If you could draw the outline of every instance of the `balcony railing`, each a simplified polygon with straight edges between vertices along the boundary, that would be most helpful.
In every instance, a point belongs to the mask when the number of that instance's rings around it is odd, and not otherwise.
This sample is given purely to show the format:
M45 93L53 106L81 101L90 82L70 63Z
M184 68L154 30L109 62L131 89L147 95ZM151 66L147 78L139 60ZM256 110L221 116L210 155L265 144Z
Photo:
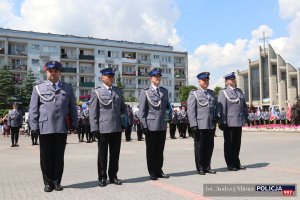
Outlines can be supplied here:
M27 56L27 52L25 51L21 51L15 50L17 51L9 51L8 54L10 55L14 55Z
M27 65L20 65L16 66L14 65L10 65L10 69L13 70L23 71L27 71Z
M61 55L61 59L76 59L76 56L72 55L69 55L64 53L62 54Z
M147 77L149 76L147 72L140 72L139 71L138 76Z
M136 63L137 62L136 58L126 58L122 57L122 62L129 63Z
M86 55L80 54L79 57L80 60L94 60L94 58L95 60L94 55Z
M174 74L174 78L185 79L185 77L186 79L185 74Z
M94 74L94 70L92 69L80 69L80 73L87 74Z
M125 76L136 76L136 71L132 71L134 72L122 72L122 75Z
M134 84L124 84L123 82L124 88L125 89L136 89L136 85Z
M79 85L79 87L95 87L95 83L93 82L80 82Z
M151 60L149 59L145 60L139 59L138 62L140 64L149 64L147 65L151 64Z
M174 67L185 67L185 63L174 63Z
M64 66L61 70L61 72L66 73L77 73L77 69L75 68L64 68Z

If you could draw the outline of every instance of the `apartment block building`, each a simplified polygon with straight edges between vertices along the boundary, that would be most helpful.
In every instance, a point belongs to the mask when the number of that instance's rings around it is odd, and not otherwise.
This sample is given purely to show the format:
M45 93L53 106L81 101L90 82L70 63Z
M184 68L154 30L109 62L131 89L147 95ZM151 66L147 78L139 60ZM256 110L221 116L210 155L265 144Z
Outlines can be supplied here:
M44 69L45 62L52 60L60 61L63 66L61 76L61 80L72 84L77 98L91 94L91 90L96 86L101 85L100 70L106 67L112 67L116 69L116 79L119 74L124 87L124 93L125 97L134 97L138 99L140 90L146 87L150 84L148 73L153 67L161 67L163 74L161 85L165 87L169 90L169 97L171 102L179 102L179 88L188 84L188 56L187 52L174 51L172 46L121 41L88 37L82 37L71 35L63 35L48 33L42 33L27 31L22 31L0 28L0 68L4 65L8 65L13 75L13 82L18 86L22 85L26 74L30 68L33 72L37 80L46 80L46 75Z

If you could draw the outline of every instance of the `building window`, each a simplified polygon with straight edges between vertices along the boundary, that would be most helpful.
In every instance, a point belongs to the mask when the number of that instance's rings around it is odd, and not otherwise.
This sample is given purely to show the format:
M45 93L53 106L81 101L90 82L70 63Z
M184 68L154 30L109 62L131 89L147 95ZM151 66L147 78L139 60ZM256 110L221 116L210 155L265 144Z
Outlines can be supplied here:
M269 74L268 61L268 57L266 56L267 57L262 59L263 75L262 74L263 78L262 80L263 82L263 98L269 98Z
M253 67L255 68L251 68L251 75L252 79L251 83L252 95L252 100L260 100L260 87L259 72L259 68L257 67Z
M277 65L272 65L271 70L273 72L271 72L273 76L277 76Z
M36 44L32 44L32 49L36 50L40 50L40 45Z
M159 59L161 57L158 55L154 55L154 59Z
M286 80L286 72L281 72L281 80L287 81Z
M249 101L249 96L248 81L248 76L244 76L244 91L245 101Z
M291 78L291 83L292 87L297 87L297 78Z
M98 54L101 55L105 55L105 50L98 50Z
M54 46L44 46L43 51L49 53L56 53L56 47Z
M35 65L39 64L39 59L32 59L32 64Z

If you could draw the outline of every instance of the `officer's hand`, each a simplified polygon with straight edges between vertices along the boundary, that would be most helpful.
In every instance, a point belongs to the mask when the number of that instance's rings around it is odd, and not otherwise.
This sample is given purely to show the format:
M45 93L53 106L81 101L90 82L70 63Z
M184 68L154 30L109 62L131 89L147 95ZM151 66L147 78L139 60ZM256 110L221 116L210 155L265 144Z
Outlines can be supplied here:
M224 131L224 129L226 126L226 124L220 123L219 124L219 129L222 131Z
M148 128L143 128L142 130L145 135L148 133L149 133L149 132Z
M198 128L196 125L195 127L191 127L190 129L192 137L194 137L198 132Z
M34 136L38 136L40 133L38 129L36 130L31 130L31 135Z
M99 130L91 132L93 135L98 136L100 135L100 131Z

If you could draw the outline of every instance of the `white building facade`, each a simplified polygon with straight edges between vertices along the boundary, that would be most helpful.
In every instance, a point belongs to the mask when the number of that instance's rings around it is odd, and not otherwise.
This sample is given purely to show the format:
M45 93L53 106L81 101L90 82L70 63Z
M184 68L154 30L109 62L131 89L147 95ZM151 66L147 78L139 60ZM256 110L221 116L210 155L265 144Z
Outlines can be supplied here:
M4 65L8 65L13 75L13 81L17 86L22 84L28 70L31 68L37 80L45 80L46 77L43 65L50 60L60 61L63 65L61 76L61 81L72 83L77 98L91 94L91 89L101 84L100 74L100 70L108 66L116 69L116 79L119 73L124 87L124 96L138 98L140 90L146 87L150 84L148 73L153 67L161 67L163 74L161 85L169 90L169 97L171 102L179 102L179 88L188 84L188 56L187 52L182 52L174 51L172 46L129 42L104 39L98 39L90 37L81 37L70 35L63 35L21 31L0 28L0 68Z

